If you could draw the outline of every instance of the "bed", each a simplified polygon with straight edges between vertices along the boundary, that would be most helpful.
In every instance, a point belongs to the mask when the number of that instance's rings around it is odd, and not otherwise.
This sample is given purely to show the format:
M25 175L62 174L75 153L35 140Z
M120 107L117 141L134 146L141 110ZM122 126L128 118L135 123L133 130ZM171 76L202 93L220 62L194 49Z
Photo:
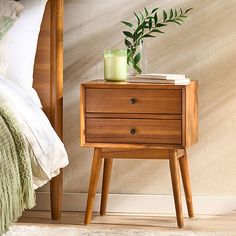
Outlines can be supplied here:
M51 218L58 221L61 217L62 192L63 176L63 171L62 168L59 175L56 174L60 168L66 166L68 163L67 155L63 143L59 140L63 138L63 15L64 5L63 0L34 0L40 2L45 2L42 11L40 23L38 27L37 37L37 41L35 41L35 46L34 53L37 44L36 56L34 54L31 73L31 79L33 73L33 80L30 86L33 92L32 83L33 83L33 87L37 92L38 96L40 99L43 111L41 109L40 105L35 106L35 104L31 96L22 91L28 91L23 89L22 89L11 82L11 73L6 72L6 77L3 77L2 68L0 68L0 117L1 121L0 126L2 132L3 122L8 123L6 117L9 118L10 111L7 115L3 108L5 103L13 106L17 114L16 117L20 114L25 117L32 117L25 120L35 118L33 122L37 129L34 134L34 138L41 135L42 144L37 139L37 144L43 151L47 151L50 149L45 149L46 145L53 144L53 140L58 140L57 146L53 147L53 151L48 156L53 157L51 161L50 165L56 164L54 167L50 166L51 176L48 180L50 179L51 216ZM7 194L14 193L14 188L11 187L12 191L4 195L2 188L1 189L2 193L1 197L4 196L4 198L0 203L0 217L0 223L4 222L6 213L3 214L8 207L7 212L15 212L12 204L9 209L9 198L15 198ZM4 168L6 157L3 157L2 152L4 144L1 144L1 175L5 179L4 172L7 174L7 172ZM42 134L47 134L44 130L43 126L46 126L45 130L49 127L53 132L52 137L50 142L44 140L48 139ZM0 233L6 231L13 220L8 221L7 226L1 225ZM44 117L46 122L41 124L37 123L37 115ZM59 161L55 161L60 155L58 157L54 157L57 153L62 153L64 160ZM6 180L10 181L14 173L9 167L9 172L11 172L10 177L6 175L7 176ZM1 179L0 183L5 185L5 190L10 189L5 182ZM0 14L1 12L1 7L6 3L5 0L0 0ZM16 150L18 146L15 141L15 137L13 137L13 145ZM22 3L27 2L33 5L33 1L29 0L21 0ZM16 220L21 214L22 210L18 210L18 216L13 219ZM21 6L21 4L10 0L13 4ZM0 140L4 140L4 135L0 133ZM0 41L1 43L2 30L4 27L0 29ZM11 66L11 57L9 60L8 70ZM16 41L20 41L20 38L11 37ZM30 134L29 130L34 131L33 126L27 129ZM17 167L16 163L10 163L19 169L23 167ZM12 125L10 122L7 128L10 130ZM17 186L21 186L22 183L20 179ZM16 73L17 69L11 70L13 74ZM34 203L30 203L32 208L35 203L35 199L34 198ZM31 114L34 110L40 113ZM4 199L8 201L4 207ZM14 32L13 26L9 32ZM2 58L0 58L0 67L2 64ZM47 120L43 113L44 111L48 119ZM25 129L27 125L23 125L21 126ZM31 168L33 163L26 168ZM28 70L28 66L22 71ZM3 100L4 96L6 96L7 100ZM33 150L35 148L30 147L29 150ZM27 9L24 14L28 14ZM25 140L32 136L27 136ZM44 159L44 163L49 159ZM26 204L23 200L21 204ZM15 55L12 59L16 60ZM24 30L18 27L18 30ZM19 60L16 63L21 64ZM31 188L33 189L33 184L31 184ZM26 209L31 207L22 207ZM14 152L11 156L15 156ZM19 114L16 110L19 109ZM11 54L10 49L9 50L9 54ZM51 125L49 124L48 120L50 121ZM10 79L9 81L4 78ZM22 103L23 99L25 103ZM6 111L8 108L6 105ZM23 117L21 122L23 123ZM41 182L39 186L42 186ZM15 90L17 94L14 93ZM0 25L2 27L1 22ZM1 54L1 56L5 54ZM62 148L62 152L60 152ZM15 197L19 198L19 196Z

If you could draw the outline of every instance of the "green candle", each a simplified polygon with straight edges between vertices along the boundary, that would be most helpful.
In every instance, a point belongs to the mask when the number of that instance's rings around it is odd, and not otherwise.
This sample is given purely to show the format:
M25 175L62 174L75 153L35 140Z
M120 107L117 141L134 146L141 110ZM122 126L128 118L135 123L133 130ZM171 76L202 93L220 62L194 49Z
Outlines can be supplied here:
M105 80L112 81L122 81L127 80L127 50L121 49L112 49L110 50L104 50L104 76Z

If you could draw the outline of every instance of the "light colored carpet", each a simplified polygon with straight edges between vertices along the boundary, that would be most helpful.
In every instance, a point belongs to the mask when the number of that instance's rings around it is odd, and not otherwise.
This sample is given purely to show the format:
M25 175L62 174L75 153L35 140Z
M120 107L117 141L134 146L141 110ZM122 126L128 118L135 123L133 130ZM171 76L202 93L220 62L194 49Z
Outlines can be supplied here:
M180 230L176 232L168 230L163 232L152 230L148 231L132 229L93 229L84 227L76 226L66 226L66 227L51 225L38 225L16 224L11 227L10 231L3 236L235 236L236 233L230 232L201 232L203 231L195 232Z

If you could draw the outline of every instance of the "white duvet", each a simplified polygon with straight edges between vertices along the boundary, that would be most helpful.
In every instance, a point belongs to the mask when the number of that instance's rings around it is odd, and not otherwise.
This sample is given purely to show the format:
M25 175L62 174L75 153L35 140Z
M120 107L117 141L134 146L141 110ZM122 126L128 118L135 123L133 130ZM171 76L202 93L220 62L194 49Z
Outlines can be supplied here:
M43 178L38 177L36 173L34 175L34 167L33 169L34 183L34 187L37 188L43 185L53 177L59 174L60 169L68 165L68 157L63 144L55 132L46 116L39 106L32 99L29 95L28 95L19 87L13 82L8 80L0 75L0 92L8 101L17 118L21 124L24 134L28 141L37 160L36 160L45 174Z

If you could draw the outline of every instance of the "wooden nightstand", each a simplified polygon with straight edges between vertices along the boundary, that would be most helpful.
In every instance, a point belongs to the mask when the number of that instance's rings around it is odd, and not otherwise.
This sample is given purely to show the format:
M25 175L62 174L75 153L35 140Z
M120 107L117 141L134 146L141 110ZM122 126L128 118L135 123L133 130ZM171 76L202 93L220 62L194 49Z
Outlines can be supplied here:
M169 160L172 183L176 212L177 222L179 227L183 227L183 222L180 187L179 168L180 167L188 210L189 218L194 216L186 150L186 148L197 142L198 124L197 86L197 82L193 81L188 85L174 85L135 83L112 83L101 80L94 80L81 85L81 143L82 147L95 147L89 187L85 220L85 225L91 222L92 212L102 160L104 158L104 167L102 193L101 207L100 214L105 216L109 189L109 185L113 158L122 158L126 159L130 158L143 159L165 159Z

